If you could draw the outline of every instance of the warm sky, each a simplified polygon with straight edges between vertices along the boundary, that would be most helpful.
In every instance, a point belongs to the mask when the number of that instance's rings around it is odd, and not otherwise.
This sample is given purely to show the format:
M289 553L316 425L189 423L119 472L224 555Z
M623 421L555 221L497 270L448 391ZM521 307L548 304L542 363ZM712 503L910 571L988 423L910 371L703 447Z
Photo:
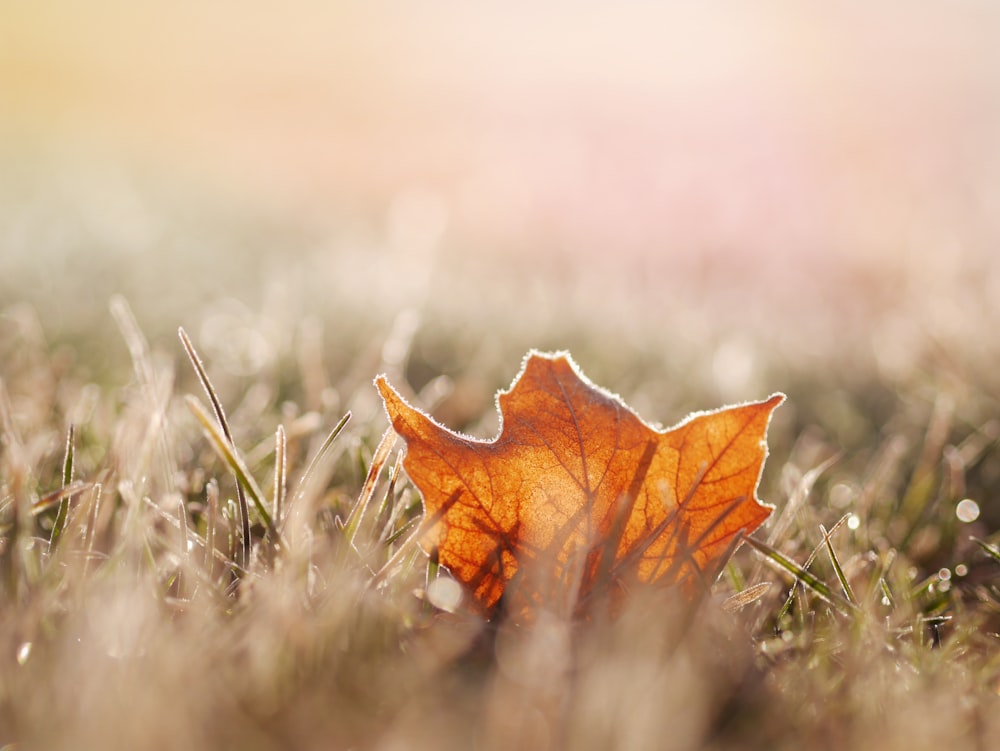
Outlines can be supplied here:
M515 248L541 236L556 248L695 251L739 248L780 254L888 253L996 240L1000 226L1000 12L991 3L721 3L585 2L569 3L287 3L217 3L35 2L6 5L0 49L0 121L10 143L45 154L78 153L155 170L315 218L387 207L398 196L422 196L447 213L452 226Z

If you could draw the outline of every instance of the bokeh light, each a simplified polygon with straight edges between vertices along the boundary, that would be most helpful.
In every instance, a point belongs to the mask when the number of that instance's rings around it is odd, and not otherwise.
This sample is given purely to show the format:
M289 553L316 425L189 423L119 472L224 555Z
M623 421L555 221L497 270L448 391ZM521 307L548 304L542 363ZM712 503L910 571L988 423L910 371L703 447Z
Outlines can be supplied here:
M975 521L979 518L980 510L978 503L971 499L967 498L960 501L957 505L955 511L957 518L964 523L970 523Z

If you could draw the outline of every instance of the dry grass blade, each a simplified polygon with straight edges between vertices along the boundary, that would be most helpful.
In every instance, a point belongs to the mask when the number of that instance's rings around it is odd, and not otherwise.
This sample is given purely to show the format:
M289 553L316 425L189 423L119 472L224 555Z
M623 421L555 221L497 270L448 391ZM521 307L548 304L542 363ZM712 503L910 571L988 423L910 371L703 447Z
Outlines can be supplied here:
M130 307L124 297L117 295L110 300L110 311L118 326L129 352L137 379L143 391L151 417L151 428L156 430L155 436L150 437L151 442L155 442L160 454L159 468L163 487L169 492L175 492L173 470L176 465L166 437L169 429L166 418L166 398L152 362L148 343Z
M84 576L87 574L90 562L94 556L95 548L95 544L98 532L97 527L101 509L103 486L100 482L94 485L89 505L84 541L85 559L83 572Z
M206 484L205 491L207 511L206 518L206 553L203 563L210 573L212 569L212 557L216 551L216 527L218 522L219 492L217 480L212 479Z
M276 430L275 439L275 455L273 501L273 516L276 526L280 529L282 522L283 505L287 489L287 439L284 426L279 424Z
M376 482L386 463L397 438L395 431L390 427L384 433L373 455L366 479L358 499L345 525L346 536L350 543L354 546L357 533L366 513L375 489Z
M826 471L840 460L842 454L838 453L830 457L818 465L810 469L803 474L780 513L770 531L767 540L768 544L773 546L779 540L784 538L802 506L809 497L816 482Z
M93 483L82 481L75 481L46 494L33 503L30 510L32 515L36 516L43 513L57 504L60 504L76 494L93 487Z
M0 439L2 439L2 444L9 451L13 450L18 451L23 448L22 440L12 418L12 410L10 402L10 398L4 378L0 378Z
M735 612L757 601L765 595L771 589L771 582L760 582L730 596L722 603L722 608L728 612Z

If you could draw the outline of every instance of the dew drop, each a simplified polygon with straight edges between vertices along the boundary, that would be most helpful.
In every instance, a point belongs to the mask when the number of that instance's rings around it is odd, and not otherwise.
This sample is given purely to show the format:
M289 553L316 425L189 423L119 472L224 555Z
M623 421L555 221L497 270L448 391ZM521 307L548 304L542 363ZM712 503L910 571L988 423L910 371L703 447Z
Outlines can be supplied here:
M427 588L427 598L434 606L447 612L454 612L458 607L462 598L462 588L455 580L445 577L439 577L430 582Z
M849 529L853 530L857 530L860 525L860 519L856 514L851 514L848 518L846 523Z
M978 503L971 499L967 498L962 500L957 504L955 512L958 519L965 523L970 523L979 518L980 510Z
M19 665L24 665L30 656L33 645L31 641L26 641L19 646L16 655L16 659Z
M968 575L968 568L966 564L959 563L955 567L954 572L956 576L961 577Z

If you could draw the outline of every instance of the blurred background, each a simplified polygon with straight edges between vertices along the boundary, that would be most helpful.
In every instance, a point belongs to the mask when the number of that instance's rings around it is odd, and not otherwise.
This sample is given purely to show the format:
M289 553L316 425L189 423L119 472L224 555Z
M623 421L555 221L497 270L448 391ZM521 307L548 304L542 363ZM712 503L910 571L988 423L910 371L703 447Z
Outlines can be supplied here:
M366 342L403 341L423 358L410 366L413 380L538 345L600 351L587 372L655 356L729 399L756 398L785 385L766 366L851 376L867 369L893 384L933 360L958 368L991 337L1000 285L996 248L1000 227L1000 7L987 2L712 3L711 8L671 2L364 2L217 3L35 2L5 5L0 26L0 294L4 307L29 302L50 337L108 336L110 296L124 293L149 336L172 335L178 323L195 328L215 354L241 343L232 368L251 376L303 319L315 319L345 356Z
M993 0L685 3L678 0L458 1L0 0L0 523L0 594L14 604L0 615L0 747L179 747L535 748L584 746L754 748L966 748L995 732L997 565L969 536L1000 544L1000 4ZM423 562L376 585L339 535L387 421L371 380L378 372L448 426L485 437L496 433L493 393L511 381L528 348L569 349L589 378L619 393L645 418L671 425L692 410L788 393L771 426L760 496L781 509L761 536L800 562L832 535L868 619L836 619L798 595L788 617L778 614L787 581L733 619L640 598L618 624L585 629L543 619L523 638L499 629L488 638L419 604ZM233 606L229 575L191 544L187 524L222 546L235 488L179 395L202 392L175 334L179 325L191 334L231 420L234 444L270 495L278 424L287 429L289 480L297 477L348 408L354 417L303 492L288 496L309 532ZM67 483L67 474L98 486L75 491L69 529L86 530L86 549L64 536L54 554L16 508ZM771 577L746 545L718 593ZM835 586L824 552L811 570ZM397 485L400 510L415 498Z

